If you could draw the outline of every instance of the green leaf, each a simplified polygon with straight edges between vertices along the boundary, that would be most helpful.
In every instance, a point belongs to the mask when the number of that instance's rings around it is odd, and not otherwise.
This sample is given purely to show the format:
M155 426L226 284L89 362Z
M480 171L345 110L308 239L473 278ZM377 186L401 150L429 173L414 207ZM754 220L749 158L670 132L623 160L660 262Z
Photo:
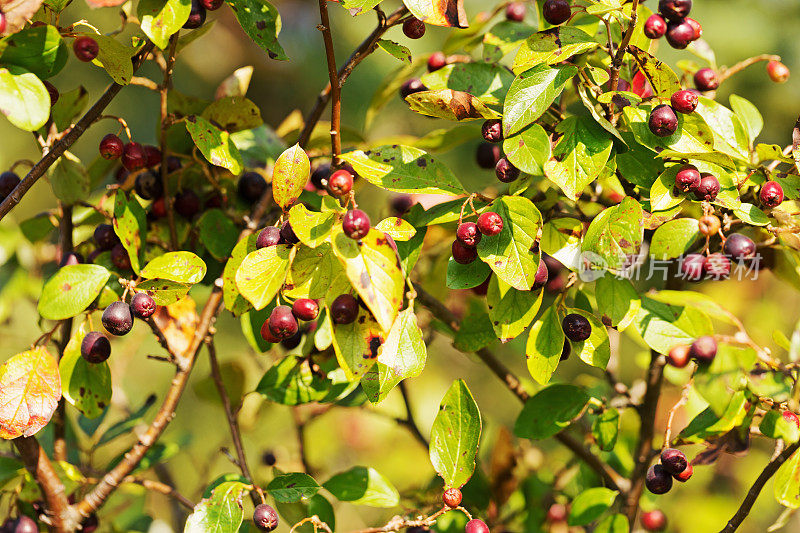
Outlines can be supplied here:
M412 238L416 233L416 229L407 221L402 218L396 217L389 217L382 220L373 227L392 237L393 240L398 241L406 241Z
M579 308L565 309L565 314L575 313L583 316L588 319L591 324L591 334L589 338L584 341L572 343L581 360L590 365L598 368L605 369L610 358L610 342L606 326L596 317L591 313Z
M412 94L405 99L411 110L420 114L453 121L465 121L483 119L499 119L501 115L489 107L476 97L466 92L456 91L448 89L428 90Z
M304 473L289 473L275 476L267 486L266 490L277 502L290 503L299 501L303 498L308 498L316 494L321 487L312 477Z
M749 101L744 98L734 94L730 94L729 101L731 107L740 121L748 135L750 142L751 146L762 130L764 123L763 118L757 108Z
M331 303L336 296L350 291L350 284L342 266L332 251L330 243L322 243L316 248L300 247L293 259L284 289L284 295L293 298L310 298L315 299L324 298Z
M635 46L629 46L628 50L633 56L643 73L650 83L655 94L664 99L669 99L673 93L681 90L681 86L677 76L669 66L647 52Z
M76 122L88 104L88 91L82 86L80 86L71 91L61 93L57 102L52 106L51 113L52 118L58 129L62 131L68 128L72 123ZM103 162L108 163L109 161L101 158Z
M62 38L58 28L52 25L41 25L26 28L5 38L2 43L2 52L0 56L0 64L18 66L31 72L41 79L45 79L53 76L63 69L69 56L68 47Z
M630 280L617 278L612 276L602 276L596 281L595 294L599 311L605 315L610 321L611 325L622 331L632 322L641 307L641 300Z
M595 122L586 118L576 117L569 117L557 126L557 131L562 135L555 147L551 156L544 164L544 171L548 178L559 186L570 199L577 200L583 191L600 173L604 168L610 156L613 142L604 129Z
M349 280L373 315L383 331L390 331L402 303L405 280L397 260L397 255L382 232L372 228L365 237L358 241L348 238L337 226L332 237L333 250L342 265Z
M399 504L399 493L389 480L372 468L360 467L355 467L347 471L335 475L323 484L323 487L341 501L346 501L358 505L365 505L373 507L393 507Z
M65 152L50 169L48 176L55 196L64 203L70 205L86 199L89 195L90 191L90 178L86 170L78 158L69 152Z
M730 110L717 102L701 96L696 110L694 114L701 116L714 134L714 149L720 151L742 162L749 163L749 147L750 143L748 135L738 117Z
M422 150L408 146L391 145L393 146L381 146L365 152L359 150L343 154L342 159L351 164L357 173L371 183L389 191L421 194L462 194L466 192L464 188L453 173L444 165L427 154Z
M83 323L79 327L66 346L62 357L59 362L59 373L61 377L61 385L64 398L90 419L102 415L109 404L112 396L112 386L110 369L107 362L96 364L88 363L81 355L81 344L87 332L87 324Z
M522 197L502 196L491 204L490 209L500 215L503 220L503 229L497 236L484 236L477 247L479 258L489 265L501 280L515 288L524 291L530 290L534 283L539 261L539 255L536 242L542 223L542 215L531 200Z
M239 151L233 143L228 132L221 130L202 117L192 115L186 118L186 127L195 144L206 159L214 165L226 168L235 175L241 174L243 165Z
M572 501L568 523L571 526L576 526L587 525L599 518L606 510L610 508L616 498L618 492L604 487L596 487L585 490Z
M440 69L426 74L421 77L422 84L430 90L439 91L447 89L468 93L488 105L501 105L515 76L506 68L498 64L479 61L466 63L462 62L447 65Z
M643 217L643 211L640 204L633 197L626 196L619 205L603 210L591 223L583 239L582 250L595 254L600 257L590 259L593 263L597 262L599 267L614 270L624 267L628 261L629 257L637 254L642 243L644 230Z
M203 500L195 506L192 514L187 519L183 533L222 533L238 531L243 521L242 494L249 489L248 485L239 481L226 481L216 486L208 499Z
M273 169L272 189L275 201L284 211L296 201L310 177L310 162L306 152L296 143L280 155Z
M514 60L513 71L517 74L542 64L551 65L559 63L568 59L572 56L582 54L600 46L590 35L580 29L570 26L559 26L546 31L541 31L530 36L520 48Z
M133 271L138 274L140 267L147 225L146 216L144 210L134 195L129 198L123 190L119 189L115 196L113 227L123 246L128 253Z
M594 533L629 533L629 526L627 518L621 514L615 514L607 516L600 521L594 529Z
M173 281L180 283L193 284L200 283L205 276L207 268L204 261L194 253L186 251L181 251L177 252L169 252L157 257L146 264L142 269L140 273L142 277L150 279L158 278Z
M526 402L515 424L514 432L518 437L532 439L541 439L548 438L556 434L569 425L572 420L580 414L589 399L589 395L581 388L573 385L563 384L554 384L540 390Z
M236 244L239 233L238 229L232 220L220 209L210 209L204 213L196 223L201 241L211 255L216 259L221 261L230 256L231 252Z
M570 66L561 66L553 68L544 65L540 65L518 75L512 84L505 99L503 115L503 128L505 137L509 137L522 130L538 119L561 93L569 80L578 72L576 67Z
M549 382L559 363L565 341L565 336L561 324L561 318L557 312L555 305L551 305L545 311L540 319L532 326L526 345L525 352L528 370L531 375L538 383L545 385Z
M485 61L498 61L510 52L516 49L529 37L536 31L533 28L525 24L520 24L514 21L503 20L495 25L483 35L483 45L484 49L483 56Z
M430 458L434 468L444 481L445 488L461 488L471 477L475 468L475 458L479 444L482 424L479 410L464 380L455 380L442 400L431 430L430 449Z
M99 294L101 290L110 276L110 272L102 266L89 264L63 266L44 284L37 308L39 313L43 318L51 320L61 320L73 317L85 310Z
M250 253L244 258L235 275L236 286L242 296L248 300L258 311L268 305L282 287L290 265L293 248L288 245L279 245L258 249Z
M214 101L203 111L202 116L226 131L232 133L247 130L251 130L262 125L263 121L259 108L250 100L241 96L235 96L231 97L225 97Z
M540 308L543 297L543 291L520 291L501 282L494 276L489 284L486 300L490 319L496 335L501 342L506 342L517 337L530 325Z
M267 371L259 382L255 391L263 395L271 401L283 405L298 405L322 400L329 392L329 382L312 372L308 360L304 359L300 360L293 355L289 355L276 363Z
M0 68L0 110L14 126L26 131L35 131L44 126L50 114L50 99L48 91L36 75L20 67L10 65L6 68Z
M782 439L788 443L792 443L797 442L800 437L800 429L794 421L788 421L779 410L770 410L764 416L759 425L759 430L766 436L775 439Z
M481 261L474 261L466 265L458 263L452 257L448 260L446 278L446 286L451 289L464 289L476 287L482 284L491 275L491 268L485 263Z
M123 44L111 37L105 35L91 34L87 34L99 44L99 52L96 60L117 84L123 85L127 85L130 81L133 75L133 65L131 59L137 50Z
M791 509L796 509L800 508L800 453L796 452L778 469L775 475L774 488L775 499L782 505Z
M230 259L227 261L223 271L223 295L225 307L235 315L240 315L251 308L251 304L243 297L239 291L235 280L238 269L245 257L256 250L257 234L252 234L240 240L233 248Z
M524 172L534 175L544 175L544 168L551 155L551 144L550 139L543 127L538 124L534 124L519 133L504 140L503 145L503 151L510 162Z
M327 240L331 233L336 217L335 212L320 212L310 211L302 204L297 204L292 206L289 212L289 220L296 235L302 243L312 248L315 248Z
M614 408L609 408L601 413L594 421L592 425L592 433L600 449L604 451L611 451L616 444L619 432L620 420L620 414L618 410Z
M652 106L643 104L637 107L627 106L623 109L624 121L633 134L636 140L643 145L657 152L668 149L677 154L692 155L710 153L714 151L714 134L709 126L697 112L687 115L678 113L678 128L673 135L666 137L658 137L651 132L648 125L648 121Z
M664 354L668 353L671 348L679 344L691 344L696 338L713 333L712 325L709 318L703 312L692 307L686 307L674 306L662 303L648 297L642 297L642 307L637 314L633 324L647 345L658 352Z
M675 164L664 170L653 183L650 189L650 203L652 211L664 211L679 205L683 202L684 197L675 190L674 186L677 173L683 165Z
M411 64L412 58L410 50L405 46L393 41L385 39L379 39L377 43L380 48L392 56L401 61L406 61Z
M694 244L700 237L699 224L698 220L691 218L681 218L666 222L655 231L652 237L649 253L655 260L664 260L676 258L685 254L691 250Z
M145 292L152 297L157 305L162 306L169 305L176 302L186 296L192 286L174 281L159 279L153 279L147 280L137 285L137 291Z
M271 59L284 60L289 59L278 41L278 38L282 24L280 15L275 7L266 0L228 0L227 2L234 12L242 28L252 40L266 52Z
M162 49L167 49L170 37L181 29L188 19L191 9L191 0L139 0L137 11L138 18L141 22L141 29L154 44Z
M464 316L461 321L459 330L456 333L453 340L453 345L459 350L467 353L476 351L487 346L493 342L496 337L492 323L486 310L486 306L482 302L474 298L469 300L469 306Z

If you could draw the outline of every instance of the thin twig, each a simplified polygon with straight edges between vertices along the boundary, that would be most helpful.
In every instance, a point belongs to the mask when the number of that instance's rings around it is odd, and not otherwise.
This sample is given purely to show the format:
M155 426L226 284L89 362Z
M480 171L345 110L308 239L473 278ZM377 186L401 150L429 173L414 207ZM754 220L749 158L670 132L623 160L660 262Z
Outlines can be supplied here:
M766 54L763 54L748 58L736 64L729 68L722 69L717 75L718 82L721 83L732 76L740 72L746 68L756 63L764 61L781 61L781 57L777 55Z
M330 94L332 103L331 108L331 125L330 129L332 153L333 161L334 165L338 165L341 152L341 137L340 133L341 125L341 86L338 79L338 75L336 65L335 52L333 43L327 6L327 0L319 0L319 7L321 23L319 28L322 32L326 53L326 58L328 69L329 81L331 88Z
M402 396L405 408L406 414L404 419L397 419L397 422L409 429L413 436L427 449L429 446L428 440L423 435L413 415L406 383L405 381L401 381L398 386Z
M160 149L162 157L160 172L169 229L171 250L176 250L178 246L178 240L175 222L173 200L168 181L167 133L168 127L168 93L171 86L171 79L175 62L179 32L175 32L170 38L167 58L162 83L159 90L160 94Z

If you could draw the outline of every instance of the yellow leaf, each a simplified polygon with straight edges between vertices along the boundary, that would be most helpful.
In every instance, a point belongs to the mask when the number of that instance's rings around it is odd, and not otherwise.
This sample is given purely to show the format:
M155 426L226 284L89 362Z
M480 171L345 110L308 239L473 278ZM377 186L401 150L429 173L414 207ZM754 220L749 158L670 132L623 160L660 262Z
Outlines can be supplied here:
M300 146L296 144L282 153L276 161L274 167L272 181L273 195L276 202L284 211L296 201L306 184L310 176L310 162L307 155Z
M11 439L21 436L30 436L38 432L48 423L56 408L61 397L61 388L60 377L55 359L50 355L45 347L36 347L31 350L17 354L0 366L0 438Z

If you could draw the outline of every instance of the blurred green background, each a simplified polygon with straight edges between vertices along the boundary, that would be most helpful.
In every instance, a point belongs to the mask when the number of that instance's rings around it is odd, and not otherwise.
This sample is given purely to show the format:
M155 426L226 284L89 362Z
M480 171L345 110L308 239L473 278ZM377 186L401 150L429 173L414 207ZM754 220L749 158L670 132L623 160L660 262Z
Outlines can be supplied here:
M175 89L192 96L211 98L217 85L236 68L252 64L256 70L247 96L260 106L265 123L275 127L293 110L308 111L327 77L316 1L274 1L283 18L281 42L291 60L274 62L245 37L227 6L208 16L216 23L210 32L185 50L175 69ZM696 0L692 15L704 25L704 38L715 51L721 66L761 53L779 54L796 75L783 85L770 83L762 63L749 68L725 83L717 99L725 104L732 91L749 99L762 111L766 125L759 141L787 145L800 107L800 42L792 38L800 32L800 8L796 0ZM389 478L405 496L429 486L433 473L425 449L390 418L404 415L397 392L380 406L365 409L335 408L314 420L305 430L308 461L320 481L358 464L372 466ZM224 415L210 381L207 357L202 353L176 417L162 440L179 451L167 463L167 473L181 492L196 502L205 486L220 474L237 471L219 447L231 447ZM520 409L516 401L475 358L456 352L446 338L434 336L429 346L426 372L407 383L417 422L426 436L443 395L454 378L464 378L478 401L485 421L481 453L483 471L491 478L490 458L501 427L511 427ZM688 533L716 531L728 520L772 452L768 442L753 441L753 452L742 458L723 456L715 465L697 468L692 481L657 499L645 496L643 507L664 509L672 522L668 530ZM774 348L772 330L790 333L797 319L798 297L787 285L766 273L755 281L718 283L700 286L744 320L755 341ZM111 362L114 385L113 406L104 423L111 424L155 394L159 404L172 376L171 366L145 357L161 350L140 323L129 336L115 342ZM260 462L262 453L273 450L282 471L301 469L292 409L271 404L253 394L246 396L240 418L251 467L259 480L269 480L271 469ZM217 347L234 398L253 389L266 370L282 353L255 354L243 339L238 322L225 312L218 323ZM367 107L376 87L400 63L379 49L352 74L343 91L343 126L362 131ZM531 473L546 481L566 465L576 465L562 488L566 495L574 495L574 481L585 474L555 442L516 442L520 479ZM158 117L158 95L141 87L128 87L106 111L125 118L139 142L155 143ZM18 299L0 326L1 360L27 348L40 333L35 297ZM409 113L400 100L394 98L363 135L369 139L399 133L423 134L442 125ZM331 3L333 34L340 64L374 26L373 14L353 18L343 9ZM84 84L92 102L110 81L101 69L72 60L52 82L64 93ZM20 159L38 159L34 139L0 119L0 169ZM465 182L491 182L494 177L471 164L480 124L475 124L475 141L441 156ZM47 183L42 179L3 223L5 235L16 223L55 205ZM336 506L339 531L386 523L392 512L342 504ZM129 529L128 516L140 512L129 496L137 491L126 487L101 514L101 528ZM430 270L428 286L457 310L463 309L470 291L456 294L443 289L446 258L421 262L419 270ZM740 531L764 532L780 513L769 484ZM629 384L641 376L647 356L639 346L623 337L618 364L621 377ZM114 9L90 10L78 0L63 13L62 20L86 18L103 31L113 31L119 20ZM396 27L386 36L423 55L438 49L450 31L430 26L423 40L409 42ZM603 385L603 377L573 358L557 370L556 379L594 387ZM535 390L524 366L524 337L494 349L521 376L530 390ZM85 134L72 151L88 162L95 156L99 139L112 129L103 121ZM171 528L173 508L164 496L147 494L147 513L159 519L152 528ZM130 435L100 449L90 459L100 467L134 442ZM669 408L679 399L679 387L668 387L661 401L657 423L662 434ZM488 0L465 0L470 17L489 6ZM692 56L663 47L661 57L671 63ZM29 252L28 260L55 257L55 248ZM682 427L698 407L690 402L688 413L680 412L675 426ZM381 202L369 210L375 216L387 215L389 209ZM635 420L623 417L628 436L635 434ZM150 64L140 73L158 80L158 71ZM784 531L800 531L800 520L794 519ZM435 489L426 496L429 505L439 502ZM438 232L429 233L429 246L435 249ZM481 509L488 503L480 498L469 503ZM410 509L419 504L412 499L402 499ZM201 288L194 297L201 302L206 298ZM301 408L298 413L305 418L313 409ZM385 0L387 12L398 2ZM654 9L656 0L645 4Z

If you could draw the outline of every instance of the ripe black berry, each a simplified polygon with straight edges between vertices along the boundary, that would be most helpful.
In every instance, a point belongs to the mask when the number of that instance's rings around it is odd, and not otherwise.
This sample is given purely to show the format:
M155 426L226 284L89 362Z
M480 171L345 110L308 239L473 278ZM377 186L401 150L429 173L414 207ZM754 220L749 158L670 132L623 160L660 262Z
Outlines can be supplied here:
M110 357L111 347L109 340L106 336L99 332L88 332L81 343L81 355L87 362L95 364L101 363L105 361Z
M130 306L124 302L118 301L109 305L103 312L101 320L103 325L108 332L116 336L123 336L130 332L133 326L133 319L130 310Z
M494 169L497 163L503 155L499 146L493 143L483 142L478 147L476 153L476 160L479 167L486 169Z
M313 171L310 178L311 183L319 190L326 190L327 186L327 181L331 174L331 165L327 163L323 163L316 167Z
M515 22L523 22L527 10L525 4L521 2L511 2L506 8L505 16L507 20Z
M768 75L773 82L778 83L784 83L789 79L790 75L790 70L786 65L779 61L769 61L766 68Z
M516 167L505 157L502 157L495 166L495 172L498 180L504 183L509 183L514 181L519 178L520 170Z
M358 302L351 294L342 294L335 298L330 307L331 316L334 323L339 324L348 324L353 322L357 318L358 312Z
M491 533L488 527L481 519L471 519L466 525L465 529L465 533Z
M695 39L696 29L688 21L684 20L678 22L670 22L668 25L668 30L666 33L666 39L670 46L676 49L685 49Z
M666 18L672 21L678 21L684 19L690 13L692 6L692 0L660 0L659 2L658 11Z
M671 476L661 465L657 464L651 466L646 473L645 484L647 488L651 493L659 495L667 493L672 488L673 480Z
M574 342L580 342L584 341L590 337L592 330L591 324L587 318L582 315L575 313L571 313L566 315L562 321L562 329L567 338Z
M121 139L116 134L108 134L100 141L99 149L100 155L105 159L116 159L122 156L125 148Z
M667 448L661 452L661 463L665 470L672 475L677 475L684 471L688 465L688 461L685 454L680 450L673 448Z
M370 227L370 220L366 213L358 209L354 209L349 211L344 215L342 223L342 228L344 232L349 238L357 240L363 238L369 233Z
M270 226L263 229L259 234L257 238L256 245L257 248L263 248L279 244L281 239L281 232L279 228L272 226Z
M700 201L704 200L709 201L713 201L717 196L720 190L720 184L717 178L711 174L707 173L701 173L701 179L693 190L695 199Z
M459 240L455 240L451 247L453 259L460 264L469 264L475 261L478 255L477 250L473 247L464 246Z
M132 314L137 318L144 320L148 319L155 313L157 306L152 297L146 293L142 292L138 292L133 297L130 305Z
M84 36L76 38L73 44L73 51L78 59L83 62L90 62L98 56L99 50L99 45L93 38Z
M559 25L567 21L571 15L571 8L569 2L566 0L546 0L543 6L543 17L550 25Z
M127 251L121 243L117 243L111 250L111 255L110 253L111 260L115 267L120 270L129 270L131 266L130 258Z
M201 201L197 194L192 189L184 189L176 194L174 201L174 208L177 213L188 220L192 219L201 209Z
M184 23L183 28L188 29L196 29L202 26L206 19L206 10L199 0L192 0L190 14L188 20Z
M694 112L698 104L698 96L690 90L680 90L672 94L670 102L673 109L678 112L686 114Z
M253 521L255 525L259 530L267 532L275 530L278 526L279 520L277 512L270 506L266 504L261 504L255 507L253 517Z
M137 175L134 186L136 193L142 198L146 200L151 200L159 198L163 195L163 184L160 175L156 175L153 171L146 171Z
M300 298L295 301L292 306L292 312L295 317L300 320L309 321L316 319L319 313L319 305L315 300L307 298Z
M252 204L258 201L266 191L268 186L266 182L262 176L255 172L249 171L242 174L238 181L237 189L239 197L247 203Z
M678 125L678 119L676 113L670 106L664 105L657 105L651 112L648 123L649 128L652 133L659 137L668 137L676 132Z
M695 166L687 164L680 168L676 175L675 182L675 187L682 192L688 192L694 190L699 184L701 179L701 175L699 171Z
M717 351L717 344L714 338L710 336L703 336L695 340L690 347L690 355L700 363L711 363L715 358Z
M274 336L280 339L286 339L294 335L298 330L298 326L297 321L292 313L292 308L285 305L279 305L274 308L269 317L269 329Z
M664 18L658 14L653 14L646 20L643 31L646 36L651 39L657 39L663 36L667 30L667 24Z
M653 510L642 514L641 521L642 526L646 531L653 532L660 532L665 530L667 522L666 515L660 510Z
M461 491L457 488L450 488L445 490L443 494L443 502L447 507L452 508L457 508L461 503L462 499L462 495Z
M704 92L714 90L720 86L715 72L710 68L702 68L695 73L694 78L694 82L697 89Z
M427 64L427 68L429 72L433 72L438 70L442 68L447 65L447 57L442 51L437 51L432 54L428 59Z
M110 224L101 224L96 227L93 236L93 238L98 248L104 251L112 249L117 244L120 242L113 228Z
M397 216L401 216L410 210L414 206L415 202L412 196L407 194L401 194L393 197L390 201L390 207L393 213Z
M294 245L300 242L293 229L291 224L287 219L283 224L280 230L281 242L283 244Z
M341 197L350 193L353 186L353 176L348 170L338 170L332 174L328 181L328 192L335 196Z
M755 256L756 248L754 241L745 235L738 233L733 233L725 241L723 248L724 253L733 259L739 261L752 258Z
M762 186L759 195L759 199L764 206L770 208L775 208L783 202L784 198L784 193L782 187L778 182L773 181L769 181Z
M425 23L419 19L412 17L405 21L403 25L403 32L408 38L413 39L419 39L423 37L426 31Z
M481 129L483 138L488 142L494 143L498 143L503 140L502 121L498 119L489 119L484 122Z
M562 348L562 353L560 357L560 361L566 361L564 360L570 359L569 358L571 354L571 346L570 341L566 340L564 341L564 345Z
M132 172L146 167L147 161L147 157L144 149L141 144L134 142L130 142L125 145L121 160L124 168Z
M463 246L470 247L475 247L480 242L482 235L478 229L477 224L472 222L463 222L457 229L456 236Z
M494 212L485 212L480 215L477 220L477 225L479 230L483 235L490 236L498 235L503 230L503 220L501 216Z
M427 90L427 87L423 84L419 78L412 78L403 83L399 91L401 96L401 98L405 99L412 94L423 91Z
M10 171L4 171L0 176L0 201L6 198L16 187L20 182L20 178L14 173Z

